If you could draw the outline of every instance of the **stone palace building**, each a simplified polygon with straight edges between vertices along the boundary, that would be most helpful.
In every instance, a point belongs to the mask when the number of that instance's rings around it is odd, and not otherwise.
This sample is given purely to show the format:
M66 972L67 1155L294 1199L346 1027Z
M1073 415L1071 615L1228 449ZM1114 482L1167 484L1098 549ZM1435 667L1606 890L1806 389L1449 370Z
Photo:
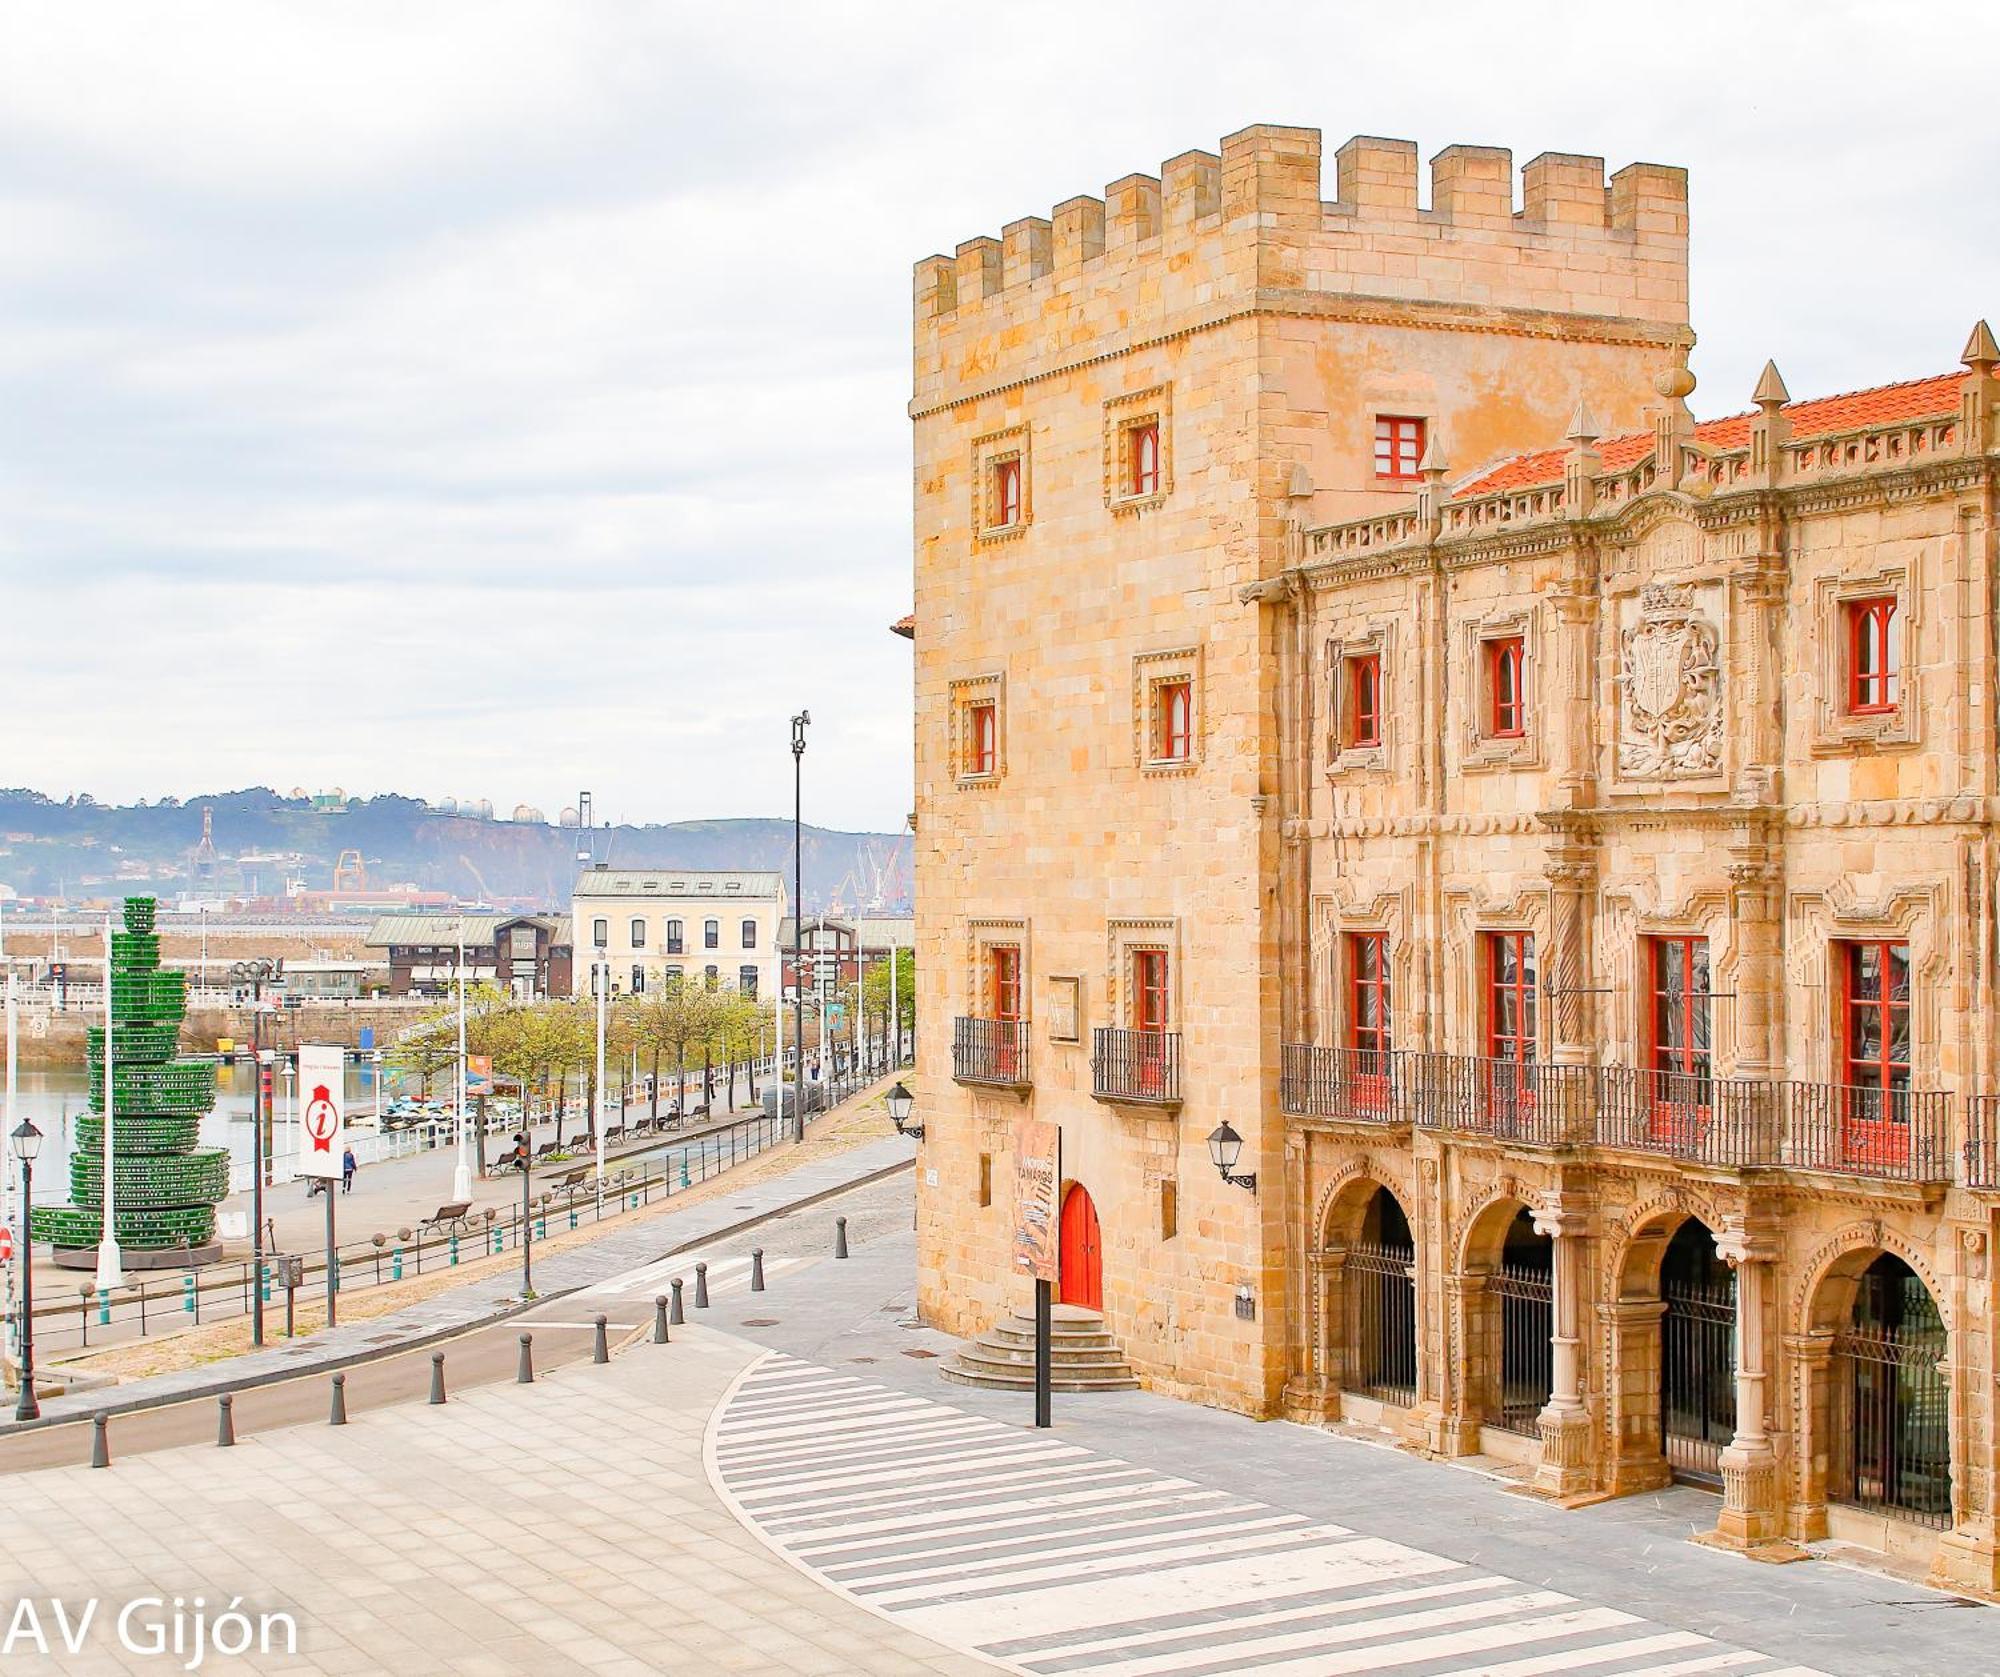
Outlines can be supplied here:
M1260 125L917 265L914 369L920 1054L919 1301L928 1320L973 1333L1029 1296L1013 1266L1013 1132L1025 1116L1061 1126L1063 1299L1099 1311L1148 1385L1257 1414L1374 1422L1426 1454L1484 1454L1548 1497L1583 1501L1688 1479L1717 1488L1715 1541L1773 1555L1827 1534L1929 1561L1940 1581L1995 1589L1996 979L2000 974L1995 503L2000 348L1977 326L1955 372L1795 403L1772 365L1735 418L1691 416L1684 173L1548 153L1516 175L1506 151L1454 145L1435 156L1424 209L1413 144L1360 137L1339 149L1327 198L1316 131Z

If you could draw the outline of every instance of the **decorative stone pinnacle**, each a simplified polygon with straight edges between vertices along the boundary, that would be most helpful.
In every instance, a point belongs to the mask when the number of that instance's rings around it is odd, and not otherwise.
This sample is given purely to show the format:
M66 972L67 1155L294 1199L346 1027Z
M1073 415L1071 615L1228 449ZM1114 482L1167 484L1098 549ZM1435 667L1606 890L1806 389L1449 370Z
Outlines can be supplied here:
M1565 439L1580 448L1586 448L1602 436L1601 426L1589 408L1586 400L1580 399L1572 416Z
M1431 427L1426 442L1426 447L1418 468L1420 473L1425 475L1436 474L1441 477L1449 469L1439 433L1435 427Z
M1961 357L1962 362L1973 369L1983 371L2000 361L2000 348L1988 323L1982 317L1974 326Z
M1790 400L1788 390L1773 360L1768 360L1753 394L1753 402L1760 408L1773 413Z

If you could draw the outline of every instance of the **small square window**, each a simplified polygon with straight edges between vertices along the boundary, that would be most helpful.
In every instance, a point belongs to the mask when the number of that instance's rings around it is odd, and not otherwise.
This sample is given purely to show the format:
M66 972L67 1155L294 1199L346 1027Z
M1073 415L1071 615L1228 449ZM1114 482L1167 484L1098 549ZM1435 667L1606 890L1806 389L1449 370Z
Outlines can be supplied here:
M1900 701L1902 633L1894 596L1856 600L1847 604L1848 712L1853 715L1882 715L1895 713Z
M1154 761L1176 763L1189 761L1192 754L1192 715L1193 689L1191 680L1183 677L1156 684L1154 706L1155 720Z
M1400 482L1414 482L1420 478L1419 468L1425 449L1427 422L1421 417L1378 415L1375 421L1374 455L1376 478Z
M1356 748L1378 747L1382 742L1381 691L1381 662L1380 653L1350 655L1345 661L1346 735L1344 745Z
M1016 456L994 461L992 469L991 527L1005 529L1021 522L1021 460Z
M1484 645L1485 678L1488 709L1488 736L1495 738L1522 738L1526 733L1525 680L1525 644L1522 636L1507 636L1486 641Z

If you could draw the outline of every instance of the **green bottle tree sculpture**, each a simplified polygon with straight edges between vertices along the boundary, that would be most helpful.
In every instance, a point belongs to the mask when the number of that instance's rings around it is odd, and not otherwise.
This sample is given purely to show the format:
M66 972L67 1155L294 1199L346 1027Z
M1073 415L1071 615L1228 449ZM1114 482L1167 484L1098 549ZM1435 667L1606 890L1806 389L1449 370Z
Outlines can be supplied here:
M197 1262L214 1257L216 1206L229 1191L229 1150L196 1146L201 1118L216 1098L215 1068L205 1061L175 1059L186 1005L186 972L160 969L154 898L134 897L124 901L124 931L112 936L111 967L115 1117L115 1232L122 1248L135 1255L186 1252ZM34 1208L30 1224L34 1239L51 1243L58 1252L94 1249L101 1236L103 1213L104 1040L101 1025L88 1030L91 1114L79 1117L70 1166L70 1206Z

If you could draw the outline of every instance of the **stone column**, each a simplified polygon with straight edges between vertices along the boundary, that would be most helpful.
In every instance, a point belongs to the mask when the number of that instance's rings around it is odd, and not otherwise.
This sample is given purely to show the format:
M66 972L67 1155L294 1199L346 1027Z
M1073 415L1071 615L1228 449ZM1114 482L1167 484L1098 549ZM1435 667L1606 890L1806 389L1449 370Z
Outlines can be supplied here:
M1729 870L1736 967L1733 985L1736 1022L1732 1076L1766 1079L1783 1075L1782 868L1763 832L1742 831L1731 841Z
M1308 1422L1337 1420L1341 1414L1340 1387L1342 1353L1335 1321L1346 1252L1313 1250L1306 1255L1305 1265L1310 1299L1306 1325L1308 1340L1305 1373L1293 1381L1286 1392L1286 1411L1293 1419Z
M1800 1435L1792 1441L1792 1492L1786 1524L1787 1536L1805 1543L1827 1537L1826 1505L1832 1453L1839 1445L1832 1435L1830 1373L1834 1339L1832 1330L1812 1329L1785 1337L1796 1389L1796 1406L1802 1422Z
M1611 1494L1623 1495L1659 1489L1671 1481L1671 1471L1663 1453L1661 1430L1661 1323L1666 1311L1665 1302L1656 1299L1622 1299L1600 1308L1600 1317L1609 1327L1612 1339L1612 1365L1605 1377L1606 1399L1613 1421L1613 1459L1608 1463Z
M1498 1351L1487 1328L1490 1313L1486 1302L1487 1276L1484 1272L1465 1273L1447 1272L1443 1278L1446 1324L1443 1384L1436 1410L1426 1418L1423 1445L1430 1453L1441 1456L1478 1454L1486 1399L1498 1380Z
M1551 1395L1538 1420L1542 1443L1542 1459L1533 1484L1538 1493L1565 1499L1591 1490L1591 1423L1582 1390L1583 1289L1586 1219L1577 1211L1558 1204L1535 1209L1533 1223L1536 1231L1552 1238L1553 1326Z
M1590 822L1564 819L1559 827L1559 841L1551 845L1543 871L1551 889L1551 948L1546 956L1551 1018L1547 1021L1551 1061L1561 1065L1589 1065L1596 1057L1597 1037L1591 987L1591 921L1597 881L1595 834Z
M1929 1580L1942 1587L1993 1595L2000 1587L2000 1531L1996 1531L1994 1504L1996 1464L1992 1443L1993 1341L1993 1309L1986 1228L1957 1229L1959 1307L1945 1366L1950 1391L1953 1525L1940 1536Z
M1769 1330L1774 1298L1774 1266L1779 1247L1774 1232L1729 1217L1716 1240L1717 1253L1731 1266L1736 1278L1736 1432L1719 1457L1725 1497L1714 1536L1722 1545L1751 1550L1778 1542L1783 1536L1783 1513L1779 1491L1777 1458L1769 1434Z

